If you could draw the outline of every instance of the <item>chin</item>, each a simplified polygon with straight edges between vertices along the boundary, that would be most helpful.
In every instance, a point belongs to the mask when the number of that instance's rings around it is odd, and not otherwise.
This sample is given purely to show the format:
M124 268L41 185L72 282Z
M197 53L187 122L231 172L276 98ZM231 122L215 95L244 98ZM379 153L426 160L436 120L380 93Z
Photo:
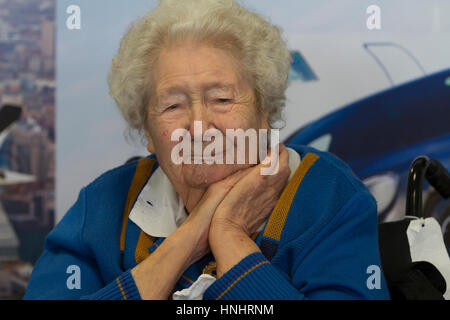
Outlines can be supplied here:
M189 165L184 165L183 172L184 179L185 183L191 187L196 188L206 188L212 184L222 180L239 170L242 166L232 165L223 165L211 164L213 165L203 164L195 165L194 163Z

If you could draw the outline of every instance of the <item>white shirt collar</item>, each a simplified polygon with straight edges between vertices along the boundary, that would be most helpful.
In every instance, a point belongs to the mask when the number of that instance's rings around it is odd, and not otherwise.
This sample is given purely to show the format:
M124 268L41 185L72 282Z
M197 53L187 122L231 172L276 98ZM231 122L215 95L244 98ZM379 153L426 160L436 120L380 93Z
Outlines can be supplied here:
M158 167L148 181L141 191L130 213L129 218L146 233L154 237L167 237L172 233L183 223L187 216L182 198L176 192L169 179L162 169ZM289 165L291 172L289 179L290 180L301 162L300 155L294 150L290 148L286 148L289 154Z

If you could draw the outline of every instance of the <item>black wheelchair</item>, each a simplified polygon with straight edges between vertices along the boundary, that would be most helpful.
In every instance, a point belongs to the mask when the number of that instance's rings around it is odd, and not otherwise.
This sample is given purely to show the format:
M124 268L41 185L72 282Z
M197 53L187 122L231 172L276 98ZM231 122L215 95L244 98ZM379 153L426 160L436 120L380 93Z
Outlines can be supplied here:
M379 243L381 260L392 300L438 300L449 299L448 287L450 283L448 272L450 268L450 260L448 256L448 251L450 246L449 239L444 239L440 229L435 228L431 236L435 239L433 243L426 243L430 233L426 234L413 244L410 239L413 232L421 232L420 228L425 228L426 219L435 219L424 216L422 197L424 182L425 178L442 199L448 199L450 195L450 174L437 160L431 159L426 156L419 156L413 161L409 171L406 200L405 219L399 221L382 223L379 226ZM417 258L421 256L438 257L434 259ZM416 225L414 231L410 230L412 222ZM436 225L439 223L430 220Z

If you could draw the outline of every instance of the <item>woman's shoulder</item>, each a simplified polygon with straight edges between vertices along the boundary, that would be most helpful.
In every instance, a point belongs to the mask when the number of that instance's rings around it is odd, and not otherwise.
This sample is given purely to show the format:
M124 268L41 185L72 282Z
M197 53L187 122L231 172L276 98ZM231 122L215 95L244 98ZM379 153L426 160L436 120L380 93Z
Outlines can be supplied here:
M109 170L105 172L81 189L78 199L66 214L62 221L62 225L67 225L71 232L77 230L80 238L80 242L95 244L98 240L100 235L105 235L113 233L120 229L124 210L130 190L137 173L143 169L150 169L147 175L149 177L152 171L147 164L153 164L153 166L157 163L154 156L149 156L139 160L128 163ZM54 229L64 229L60 224Z
M301 158L301 162L294 177L296 183L292 183L294 189L290 192L295 195L289 205L289 207L294 214L288 216L288 220L293 219L289 224L290 226L301 225L300 229L314 228L314 226L322 226L336 220L337 215L344 216L348 210L355 206L360 206L360 209L354 210L361 217L365 215L376 223L376 204L375 200L366 187L346 163L341 160L331 153L319 151L313 148L303 146L287 145L299 153ZM299 221L303 222L300 224L296 223Z
M357 193L361 191L367 191L367 189L361 181L355 174L349 166L349 165L332 153L321 151L311 147L302 145L286 145L289 147L297 151L301 158L301 170L304 171L304 175L303 179L309 186L309 188L320 188L323 190L324 185L328 185L328 189L331 191L335 190L337 186L340 186L340 192L345 192L350 194Z
M149 156L139 160L128 163L106 171L82 189L76 204L80 207L86 221L84 224L90 227L105 223L103 221L109 221L111 225L120 224L123 214L124 209L128 200L130 191L135 189L140 182L136 182L137 175L144 176L145 182L157 166L157 162L154 156ZM134 190L139 192L141 190Z
M149 155L147 157L135 160L130 162L108 170L103 173L96 178L94 180L84 187L89 193L100 194L105 193L120 194L127 193L133 179L140 164L142 165L145 162L157 163L156 159L154 155Z

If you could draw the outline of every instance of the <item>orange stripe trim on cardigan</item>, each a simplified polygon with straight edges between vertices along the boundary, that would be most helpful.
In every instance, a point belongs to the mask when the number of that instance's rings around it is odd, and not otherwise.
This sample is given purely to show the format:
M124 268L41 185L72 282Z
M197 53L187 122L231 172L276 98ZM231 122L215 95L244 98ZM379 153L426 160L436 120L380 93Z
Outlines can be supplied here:
M155 238L147 234L143 231L141 229L141 232L136 246L135 253L135 260L137 264L138 264L147 258L150 254L149 250L148 249L153 243L155 239Z
M313 164L319 159L318 155L311 153L307 153L303 160L302 159L300 164L293 177L283 191L270 217L263 234L264 237L271 238L275 240L280 241L282 231L287 218L288 213L298 188L300 185L304 177Z
M248 274L255 269L260 266L264 264L269 263L269 261L263 261L254 266L243 274L237 279L229 286L228 287L225 291L216 298L216 300L220 300L234 285Z
M144 186L151 174L153 167L156 162L155 159L145 158L146 159L139 160L137 165L133 179L131 183L126 202L124 213L121 233L120 240L120 250L124 252L125 246L125 236L128 219L131 209L137 198L141 190Z
M119 279L117 278L116 277L116 281L121 292L124 300L127 300L126 294L125 294Z
M182 275L182 279L183 278L192 284L195 282L187 277L188 276Z

